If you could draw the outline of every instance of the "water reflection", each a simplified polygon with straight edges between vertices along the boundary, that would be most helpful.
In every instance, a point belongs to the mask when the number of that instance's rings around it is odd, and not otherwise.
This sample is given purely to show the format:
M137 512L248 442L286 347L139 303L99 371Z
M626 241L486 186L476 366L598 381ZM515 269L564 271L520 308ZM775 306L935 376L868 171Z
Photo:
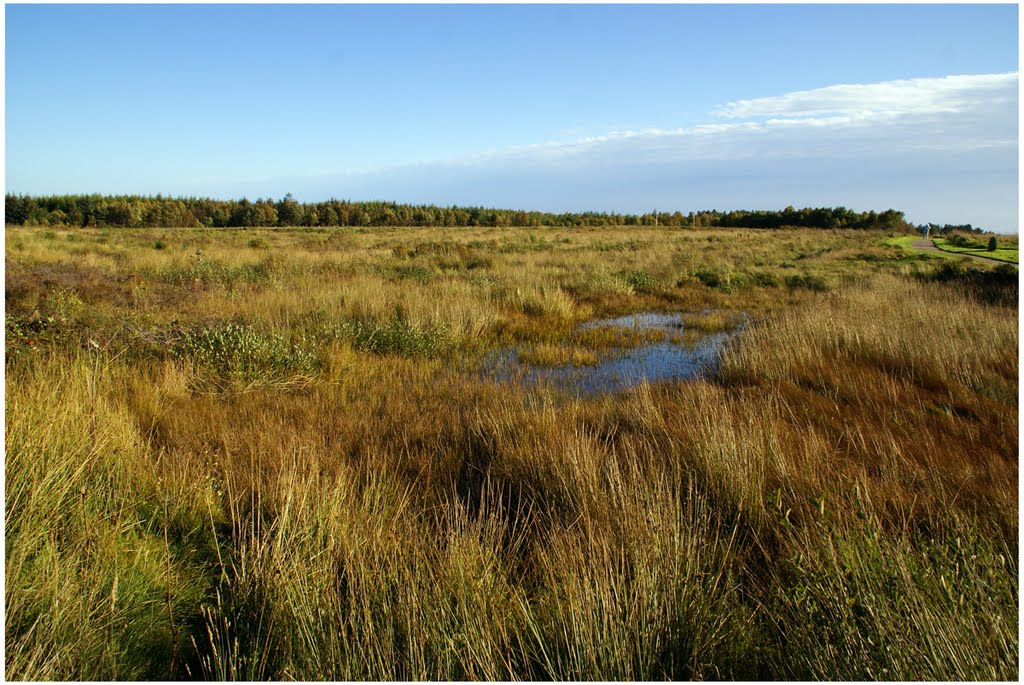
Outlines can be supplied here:
M709 376L717 371L721 352L726 343L737 335L743 324L728 332L716 332L689 338L689 343L679 343L680 334L686 327L679 314L641 313L617 318L586 322L579 327L579 332L601 328L619 329L624 335L631 329L648 332L649 343L633 348L614 348L595 366L558 365L537 367L521 362L515 348L507 348L494 352L485 359L485 375L498 381L516 380L525 384L547 383L575 394L586 396L623 390L645 381L683 380ZM650 331L663 332L663 336L650 336Z

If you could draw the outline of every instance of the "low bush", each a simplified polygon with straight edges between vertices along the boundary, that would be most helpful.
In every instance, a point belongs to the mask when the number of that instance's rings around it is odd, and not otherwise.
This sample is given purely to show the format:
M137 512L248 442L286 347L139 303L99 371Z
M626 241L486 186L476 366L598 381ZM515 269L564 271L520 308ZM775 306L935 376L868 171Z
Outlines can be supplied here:
M411 280L426 283L432 280L434 276L434 271L425 265L419 264L398 265L394 270L395 276L401 280Z
M44 307L49 314L58 319L66 321L75 318L76 315L80 313L83 307L83 303L79 296L72 290L62 287L57 287L49 292L44 299Z
M67 329L62 323L52 316L44 317L18 317L7 315L5 319L5 342L6 360L8 364L22 357L25 353L36 351L50 346L66 337Z
M482 269L488 269L492 268L494 263L492 258L488 256L481 256L473 256L465 260L465 268L469 270Z
M629 285L635 290L642 293L651 292L656 286L655 280L646 270L634 270L626 276L625 281Z
M946 238L946 243L953 246L966 248L979 247L976 243L965 235L957 233L953 233Z
M963 279L968 274L967 267L961 262L943 261L932 271L923 275L922 278L926 280L940 282L946 282Z
M243 383L249 385L272 384L294 380L299 376L311 376L321 368L321 360L317 354L304 346L289 342L282 336L261 331L255 327L232 323L217 327L186 331L173 346L173 354L192 363L197 369L212 372L218 380Z
M695 271L692 275L708 288L712 288L727 293L733 292L739 283L735 282L736 275L717 269L704 267Z
M449 344L449 335L445 329L422 327L400 318L396 318L384 323L357 321L346 321L337 330L338 336L347 339L355 349L380 354L393 354L406 357L424 357L438 352Z
M750 275L750 281L753 285L761 287L777 287L781 284L779 278L775 275L769 272L759 271Z
M787 287L794 290L799 289L805 289L817 292L823 292L828 290L828 283L821 277L814 274L793 274L785 277L785 283Z
M963 262L944 261L931 271L915 274L918 279L927 282L942 283L956 285L980 302L1010 306L1017 304L1019 289L1019 273L1017 268L1009 264L1001 264L990 270L969 267Z

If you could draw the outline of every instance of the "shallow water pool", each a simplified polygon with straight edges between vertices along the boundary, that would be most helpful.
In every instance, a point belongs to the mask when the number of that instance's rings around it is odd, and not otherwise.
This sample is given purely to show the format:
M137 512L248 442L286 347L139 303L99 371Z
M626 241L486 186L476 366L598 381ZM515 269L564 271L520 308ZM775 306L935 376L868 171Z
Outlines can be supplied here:
M488 355L484 362L484 375L500 382L516 381L528 384L549 383L568 392L586 396L623 390L645 381L687 380L712 375L717 371L721 353L725 345L741 331L743 324L730 331L704 334L691 344L677 342L678 334L686 329L681 315L649 312L609 319L590 321L580 325L578 331L605 327L665 332L663 338L634 348L612 348L596 365L576 366L569 364L553 366L534 366L521 362L515 347L501 349Z

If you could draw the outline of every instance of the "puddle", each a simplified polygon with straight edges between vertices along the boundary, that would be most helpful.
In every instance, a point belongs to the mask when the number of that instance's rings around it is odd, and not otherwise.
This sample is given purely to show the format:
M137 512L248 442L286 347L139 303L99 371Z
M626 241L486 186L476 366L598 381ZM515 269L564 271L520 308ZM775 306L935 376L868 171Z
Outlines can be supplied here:
M647 332L664 332L664 337L635 348L613 348L602 353L601 362L592 366L574 366L569 364L554 366L532 366L521 362L515 348L505 348L490 354L484 361L484 376L500 382L517 381L527 384L548 383L563 390L583 396L620 391L634 386L644 381L686 380L713 375L717 370L723 347L743 329L745 320L732 331L711 333L700 336L692 345L677 343L679 333L686 329L684 322L679 314L642 313L611 319L592 321L582 324L577 331L601 328L635 329Z
M642 330L662 330L667 332L683 329L684 325L681 315L649 312L626 315L618 318L588 321L579 326L579 330L585 330L605 327L634 328Z

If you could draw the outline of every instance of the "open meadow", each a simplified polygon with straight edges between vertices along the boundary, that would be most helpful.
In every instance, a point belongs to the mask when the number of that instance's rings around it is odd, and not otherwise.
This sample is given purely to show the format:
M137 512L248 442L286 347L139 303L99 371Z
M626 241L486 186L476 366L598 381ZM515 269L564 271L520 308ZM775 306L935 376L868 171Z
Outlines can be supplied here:
M6 231L6 677L12 679L751 679L1018 680L1018 296L1016 267L915 252L876 230L620 228L69 229L9 226ZM714 361L692 376L578 392L530 369L594 369L662 334L587 323L647 311L680 317L665 344L684 352L719 334ZM495 372L493 359L503 350L518 371Z

